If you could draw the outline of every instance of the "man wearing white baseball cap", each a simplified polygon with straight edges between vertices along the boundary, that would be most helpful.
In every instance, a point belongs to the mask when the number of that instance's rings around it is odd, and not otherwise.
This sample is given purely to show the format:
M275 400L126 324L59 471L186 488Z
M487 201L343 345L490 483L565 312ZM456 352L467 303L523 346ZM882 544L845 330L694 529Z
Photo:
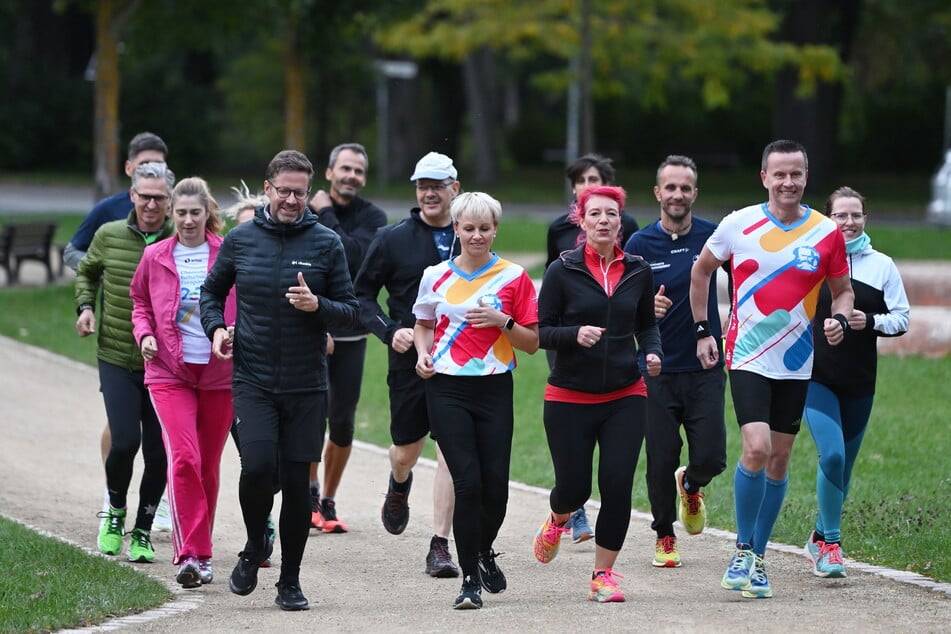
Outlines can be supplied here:
M450 203L460 191L457 171L450 156L430 151L418 161L410 180L415 183L418 207L411 210L409 218L380 229L370 247L355 281L355 293L361 306L360 317L365 327L390 348L387 380L389 388L392 445L389 451L391 467L388 489L381 514L384 528L393 535L403 533L409 521L409 496L412 483L412 470L420 456L430 430L423 380L415 372L416 356L413 339L413 329L416 319L412 311L423 270L458 253L449 212ZM452 480L437 443L437 470L433 488L434 533L426 560L426 572L434 577L447 578L459 576L459 569L452 560L448 544L454 509L454 496ZM389 315L378 304L379 291L385 287L389 295L387 302Z
M457 176L457 171L451 158L443 154L436 152L429 152L418 161L414 172L410 179L413 183L422 180L443 180L450 179L455 180Z

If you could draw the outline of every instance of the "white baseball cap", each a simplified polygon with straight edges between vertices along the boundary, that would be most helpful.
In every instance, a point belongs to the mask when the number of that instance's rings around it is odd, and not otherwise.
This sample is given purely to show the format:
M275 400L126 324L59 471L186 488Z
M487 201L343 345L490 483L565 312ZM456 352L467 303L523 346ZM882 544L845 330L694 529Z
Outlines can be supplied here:
M418 161L413 174L410 179L413 182L422 179L443 180L449 178L456 179L457 175L457 171L454 166L451 158L443 154L435 152L429 152Z

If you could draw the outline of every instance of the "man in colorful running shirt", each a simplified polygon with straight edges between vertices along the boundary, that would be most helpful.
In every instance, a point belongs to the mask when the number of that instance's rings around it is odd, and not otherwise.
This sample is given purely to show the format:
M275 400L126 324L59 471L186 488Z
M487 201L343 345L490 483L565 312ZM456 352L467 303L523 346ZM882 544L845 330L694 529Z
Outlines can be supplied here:
M727 589L739 590L748 598L771 598L772 592L763 563L765 549L785 497L789 456L799 427L813 360L813 336L811 324L822 283L828 283L832 296L832 316L823 323L824 334L831 346L841 343L854 304L843 237L834 222L801 202L808 175L807 151L797 142L781 140L768 144L763 152L760 176L769 201L741 209L725 217L705 245L692 269L690 297L698 357L705 369L716 365L719 354L716 340L711 333L707 310L710 275L724 262L730 260L734 286L730 319L725 345L725 360L729 372L732 396L743 443L742 454L733 478L737 532L736 550L720 584Z

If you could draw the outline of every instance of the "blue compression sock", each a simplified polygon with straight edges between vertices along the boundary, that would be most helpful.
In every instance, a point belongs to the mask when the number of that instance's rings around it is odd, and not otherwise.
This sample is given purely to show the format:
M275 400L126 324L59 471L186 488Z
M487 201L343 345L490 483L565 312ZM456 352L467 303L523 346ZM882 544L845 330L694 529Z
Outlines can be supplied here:
M734 483L735 512L737 525L738 543L751 543L753 538L759 512L762 505L766 486L765 469L755 472L751 472L744 468L742 464L738 462L735 470Z
M753 549L755 553L761 556L765 555L766 546L782 507L788 486L788 475L783 480L779 481L768 478L765 479L766 485L762 505L759 512L753 539Z

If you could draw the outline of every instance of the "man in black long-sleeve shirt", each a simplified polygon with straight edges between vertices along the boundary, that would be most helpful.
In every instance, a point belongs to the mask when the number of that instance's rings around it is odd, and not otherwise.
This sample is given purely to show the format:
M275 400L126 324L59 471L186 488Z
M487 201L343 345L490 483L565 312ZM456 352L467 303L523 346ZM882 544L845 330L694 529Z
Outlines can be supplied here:
M322 497L318 475L318 463L311 463L310 470L311 526L325 533L345 533L348 529L345 523L338 517L334 498L351 452L355 426L355 414L359 399L363 374L367 341L367 331L358 321L352 329L331 329L328 334L328 415L329 437L323 453L324 473ZM374 204L360 197L359 193L365 185L369 161L365 147L357 143L345 143L337 146L331 151L325 175L330 184L329 193L319 189L310 200L309 207L317 216L319 223L337 233L344 247L351 279L355 279L371 242L379 228L387 224L386 214Z

